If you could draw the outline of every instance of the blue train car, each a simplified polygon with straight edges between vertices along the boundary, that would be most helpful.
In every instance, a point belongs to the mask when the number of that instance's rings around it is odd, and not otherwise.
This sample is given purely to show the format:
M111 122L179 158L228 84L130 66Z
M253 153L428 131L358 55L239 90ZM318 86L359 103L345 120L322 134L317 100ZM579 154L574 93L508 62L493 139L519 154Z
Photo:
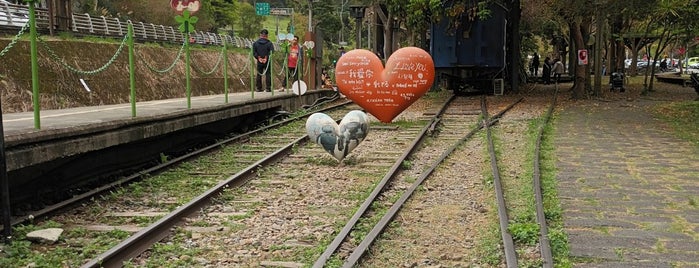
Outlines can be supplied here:
M492 92L495 79L504 78L506 71L507 35L507 13L502 6L493 4L489 6L491 15L483 21L479 19L471 13L467 12L459 18L458 25L444 18L438 23L433 23L430 28L430 52L435 64L436 80L435 86L446 88L458 92Z

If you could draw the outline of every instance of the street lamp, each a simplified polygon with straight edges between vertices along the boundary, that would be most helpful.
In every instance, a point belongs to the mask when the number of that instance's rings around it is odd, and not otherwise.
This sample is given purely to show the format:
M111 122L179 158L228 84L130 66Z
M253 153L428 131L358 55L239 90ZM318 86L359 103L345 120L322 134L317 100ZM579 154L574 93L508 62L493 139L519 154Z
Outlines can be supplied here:
M350 6L350 14L356 21L356 32L357 30L356 39L356 48L359 48L361 45L361 20L364 16L366 6Z

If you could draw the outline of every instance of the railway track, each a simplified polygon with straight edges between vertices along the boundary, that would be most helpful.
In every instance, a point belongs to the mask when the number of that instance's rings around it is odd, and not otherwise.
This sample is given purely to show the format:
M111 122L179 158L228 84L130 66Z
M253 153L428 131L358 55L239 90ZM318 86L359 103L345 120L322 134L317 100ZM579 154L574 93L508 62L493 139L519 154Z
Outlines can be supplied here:
M486 214L489 195L470 191L487 183L481 180L465 180L466 174L434 175L430 174L449 174L451 169L438 167L471 164L477 166L485 144L479 139L472 139L479 129L496 121L478 122L483 115L478 108L476 98L460 97L449 106L433 105L439 100L428 100L428 112L412 120L396 120L391 124L372 124L369 137L340 164L316 144L303 144L305 129L294 124L269 129L262 134L249 135L204 157L180 164L185 167L185 175L180 171L169 171L117 191L111 196L98 198L95 202L51 219L70 230L65 242L81 249L83 259L71 262L69 266L98 267L144 266L163 265L213 267L229 266L248 267L303 267L314 262L314 267L352 267L356 265L370 267L387 263L380 254L402 239L377 239L384 232L397 237L393 225L408 226L410 219L428 218L433 223L440 218L439 211L447 211L464 219L478 219L478 214ZM438 262L465 264L468 260L447 256ZM82 244L77 242L76 233L93 242ZM481 165L471 170L475 176L481 176ZM330 115L340 119L345 110ZM464 210L477 216L463 218ZM426 197L436 193L440 198ZM509 110L517 101L501 111ZM397 266L416 264L403 262ZM470 235L457 232L453 235ZM440 210L445 207L457 209Z
M179 243L177 237L186 236L187 228L202 223L222 232L199 233L194 243L208 256L204 259L217 261L205 263L213 267L222 266L256 267L263 266L303 266L308 260L309 252L323 245L323 241L361 202L368 191L375 187L377 174L385 174L390 170L400 168L400 159L406 155L404 151L415 146L414 140L427 125L429 120L419 120L372 126L369 137L349 157L339 164L319 146L314 144L299 146L296 152L260 172L256 179L234 191L221 206L213 206L206 209L197 217L188 219L180 235L174 235L172 240L164 240L160 244ZM134 261L138 265L148 265L153 258L149 256L141 256ZM224 227L232 222L237 226L231 230Z
M482 194L473 190L481 187L478 172L474 172L472 177L454 170L463 170L454 166L467 166L470 160L452 153L469 140L479 129L486 127L486 144L471 144L467 150L488 147L492 170L494 195L496 200L502 242L503 264L508 267L528 267L534 261L544 267L552 267L553 263L542 202L538 170L532 186L536 196L537 219L540 225L539 260L532 261L532 256L523 256L526 260L525 266L519 266L518 256L531 252L531 247L520 242L515 245L508 225L510 208L506 202L492 135L489 127L521 99L512 104L490 119L484 97L482 98L480 114L469 102L452 104L441 118L440 137L433 141L427 140L412 159L416 163L430 163L424 167L415 169L419 174L386 174L386 178L394 178L380 194L370 196L312 266L315 267L413 267L437 265L451 267L468 267L474 263L460 254L446 254L464 246L463 238L479 236L465 233L471 228L462 226L468 224L465 220L478 220L486 207ZM543 127L550 118L554 102L548 112L546 122L540 128L535 152L538 156ZM483 119L483 123L468 127L466 122L478 121L479 116ZM405 186L405 180L416 176L411 185ZM439 229L439 238L428 237L436 233L430 229ZM479 154L477 149L461 156ZM425 259L424 256L440 256L436 259ZM436 160L433 156L441 152L441 156ZM536 156L535 169L539 166ZM429 178L429 186L424 182ZM421 246L423 240L429 242ZM448 175L431 175L440 173Z
M289 125L304 125L306 114L298 116L220 141L182 156L172 159L163 158L161 164L61 202L30 213L26 216L13 219L13 227L23 223L31 225L33 222L48 221L50 226L57 225L83 236L78 242L67 239L70 246L89 249L96 247L104 247L103 243L114 243L120 239L113 239L109 232L123 232L118 237L142 230L147 223L154 221L200 194L206 194L206 191L233 173L254 170L253 162L271 161L263 157L285 146L295 137L287 136L286 138L276 133L298 128ZM228 168L224 172L196 171L187 171L194 181L183 178L170 178L167 173L194 162L208 161L201 158L219 151L224 147L230 147L229 153L236 154L226 163ZM306 107L311 111L327 112L331 114L333 109L338 115L359 107L348 102L339 101L321 110L314 107ZM186 186L193 183L198 187L190 191L185 191L162 185L179 186ZM255 143L254 139L263 139L264 135L276 137L261 145L249 145ZM79 250L68 254L80 254L82 259L96 253L89 250L85 253ZM71 266L79 266L85 260L78 258L71 260ZM303 135L302 131L296 131L295 143L301 142ZM159 181L150 177L165 178L167 182ZM123 223L116 225L112 222Z

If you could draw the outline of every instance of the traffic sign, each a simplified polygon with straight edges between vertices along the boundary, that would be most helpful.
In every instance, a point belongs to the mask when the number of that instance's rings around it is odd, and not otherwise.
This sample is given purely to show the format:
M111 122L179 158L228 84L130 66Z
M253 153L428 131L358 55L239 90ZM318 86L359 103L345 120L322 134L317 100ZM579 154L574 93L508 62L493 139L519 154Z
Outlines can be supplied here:
M269 3L265 2L259 2L261 3L256 3L256 14L259 15L264 15L262 16L270 15L270 7Z
M269 13L272 15L285 16L291 16L293 12L293 9L291 8L271 8Z

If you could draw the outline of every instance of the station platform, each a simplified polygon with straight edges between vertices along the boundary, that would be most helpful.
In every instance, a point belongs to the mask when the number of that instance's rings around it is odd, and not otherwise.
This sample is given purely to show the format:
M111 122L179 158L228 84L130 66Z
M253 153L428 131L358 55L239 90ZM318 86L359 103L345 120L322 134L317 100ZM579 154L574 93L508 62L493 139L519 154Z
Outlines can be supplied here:
M89 152L98 151L109 147L146 140L191 128L212 124L212 128L216 128L216 122L226 122L226 125L246 123L246 115L263 112L274 113L281 111L295 111L306 105L312 104L318 99L336 94L331 90L311 90L301 96L289 92L260 92L228 93L228 104L224 94L194 97L190 98L191 108L187 108L187 98L169 99L136 103L136 117L132 116L132 108L130 103L54 110L41 110L40 115L40 129L35 128L34 112L28 112L3 114L3 122L6 160L8 172L26 168L48 162Z

